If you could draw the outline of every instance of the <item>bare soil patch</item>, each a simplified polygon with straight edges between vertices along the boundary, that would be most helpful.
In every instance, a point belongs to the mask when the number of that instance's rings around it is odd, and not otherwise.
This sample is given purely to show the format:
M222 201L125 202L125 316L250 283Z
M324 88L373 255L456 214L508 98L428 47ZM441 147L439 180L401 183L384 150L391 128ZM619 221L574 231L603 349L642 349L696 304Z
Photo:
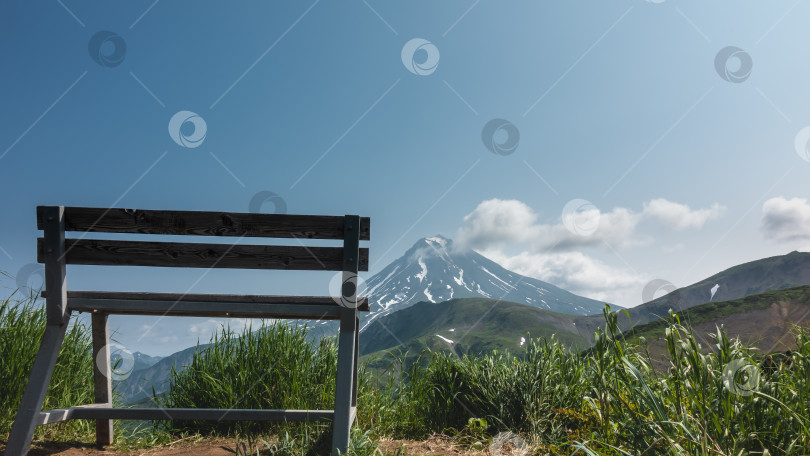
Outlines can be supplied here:
M381 440L378 445L385 455L396 455L399 448L404 448L403 454L418 456L442 456L446 455L461 456L475 456L490 455L489 450L477 451L468 450L454 443L448 438L440 436L434 436L427 440L423 441L399 440Z
M95 445L81 442L59 442L35 443L29 452L29 456L138 456L142 455L155 456L235 456L236 440L220 439L206 439L201 441L182 441L146 449L126 450L112 448L108 449L99 449ZM380 448L386 456L395 456L401 448L409 456L482 456L490 454L487 448L481 451L471 451L463 448L445 437L437 436L424 441L398 440L380 440ZM4 453L4 446L0 444L0 453Z
M137 456L141 455L160 456L234 456L235 441L210 439L196 442L181 441L166 445L157 446L152 448L128 450L117 449L113 447L100 449L93 444L78 442L60 442L34 443L28 454L32 456L49 456L53 455L66 456L87 456L118 455Z

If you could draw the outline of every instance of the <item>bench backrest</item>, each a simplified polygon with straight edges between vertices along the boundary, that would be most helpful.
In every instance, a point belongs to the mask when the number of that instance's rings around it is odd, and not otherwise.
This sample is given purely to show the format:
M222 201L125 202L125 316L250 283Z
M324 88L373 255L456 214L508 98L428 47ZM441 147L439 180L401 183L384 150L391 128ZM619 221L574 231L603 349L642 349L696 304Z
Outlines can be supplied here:
M45 263L54 253L54 248L63 246L64 252L58 256L67 264L145 266L172 267L351 271L368 271L368 248L359 248L359 240L370 240L370 218L350 215L334 216L147 210L115 209L53 206L39 206L37 210L37 224L39 229L45 230L45 237L38 239L38 261ZM343 240L344 247L287 246L275 245L245 245L233 243L203 243L159 242L74 238L64 238L64 232L84 232L174 235L224 236L241 238L248 237Z
M357 271L368 270L368 249L359 247L360 240L370 240L370 220L356 215L332 216L113 209L54 206L37 207L37 227L45 232L38 240L38 261L45 263L45 277L47 324L15 422L8 439L6 454L26 454L36 426L71 419L96 419L97 444L108 445L113 441L112 419L243 420L305 421L329 419L333 421L332 455L345 454L349 444L352 424L357 416L358 310L368 311L368 300L357 298ZM306 410L118 408L112 406L109 323L109 314L241 317L256 318L339 319L335 406L333 410ZM77 291L67 291L66 264L145 266L203 268L233 268L342 271L341 297L316 297L220 295ZM42 411L49 383L73 310L91 313L95 403L58 410ZM128 240L84 239L88 233L222 236L231 238L231 242L213 243L160 242ZM279 245L244 245L239 242L245 237L343 240L343 247L323 247ZM82 232L77 238L65 238L66 232Z

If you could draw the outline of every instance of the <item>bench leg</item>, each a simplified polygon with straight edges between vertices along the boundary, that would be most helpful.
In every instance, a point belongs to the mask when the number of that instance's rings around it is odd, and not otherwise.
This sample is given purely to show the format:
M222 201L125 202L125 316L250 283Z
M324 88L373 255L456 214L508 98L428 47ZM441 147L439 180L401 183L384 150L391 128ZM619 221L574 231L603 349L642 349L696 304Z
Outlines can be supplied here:
M356 324L355 322L356 329L354 335L354 362L352 370L353 374L352 401L352 407L356 407L357 405L358 374L358 370L359 364L358 365L359 337L359 319L356 318Z
M91 318L92 330L94 394L95 403L112 405L110 352L108 322L108 315L103 313L93 313ZM109 419L97 419L96 424L96 442L99 447L113 444L113 421Z
M67 322L60 325L47 325L41 341L19 409L11 430L5 454L9 456L23 456L28 452L37 424L37 419L42 409L49 383L67 328Z
M355 352L355 344L357 328L357 322L356 309L344 308L341 312L339 337L337 374L334 413L332 455L346 454L350 438L350 433L353 417L354 391L354 383L356 375Z

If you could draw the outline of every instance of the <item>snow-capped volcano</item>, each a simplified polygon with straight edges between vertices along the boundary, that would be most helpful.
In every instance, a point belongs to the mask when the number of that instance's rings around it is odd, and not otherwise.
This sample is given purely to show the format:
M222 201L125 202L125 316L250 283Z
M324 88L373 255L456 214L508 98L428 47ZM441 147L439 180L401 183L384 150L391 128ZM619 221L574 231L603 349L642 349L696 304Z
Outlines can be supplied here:
M600 313L605 303L576 295L548 283L512 272L472 250L455 248L450 240L440 236L421 239L400 258L366 281L365 293L369 298L371 312L364 325L379 317L422 301L437 303L455 298L484 297L526 304L551 311L575 315L586 315Z

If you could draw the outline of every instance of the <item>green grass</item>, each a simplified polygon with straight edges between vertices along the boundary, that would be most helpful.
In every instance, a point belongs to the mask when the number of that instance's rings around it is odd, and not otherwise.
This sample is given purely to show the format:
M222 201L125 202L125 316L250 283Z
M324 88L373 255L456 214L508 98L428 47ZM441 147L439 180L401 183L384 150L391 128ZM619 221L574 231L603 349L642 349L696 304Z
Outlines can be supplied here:
M617 323L617 315L605 310L605 328L597 332L593 349L578 353L554 338L532 340L515 352L499 351L467 355L428 351L397 358L383 372L360 369L358 416L350 455L376 455L379 438L422 439L439 432L473 447L482 447L500 432L513 432L528 442L533 454L736 456L754 454L797 455L810 454L810 331L795 328L796 347L790 365L762 376L750 391L743 389L753 371L744 369L729 377L729 366L748 365L757 370L755 352L718 329L711 353L705 354L690 329L673 313L665 324L668 371L656 372L641 339L625 339ZM216 335L206 349L197 353L188 369L173 373L170 393L155 399L164 406L176 407L332 409L337 350L331 338L314 345L307 341L305 329L271 323L238 334L226 329ZM118 448L146 446L194 435L236 437L235 454L323 455L332 439L329 425L310 423L285 424L281 423L222 422L161 422L139 433L133 441L119 435ZM8 431L36 348L35 341L45 324L42 309L32 303L13 303L7 300L0 309L2 379L2 430ZM88 330L77 324L71 328L46 407L90 402L92 396ZM37 438L93 441L92 431L86 423L72 422L43 428Z
M331 409L334 395L337 357L336 345L329 339L323 339L317 348L306 342L306 331L280 322L237 334L227 329L217 334L206 349L195 354L189 367L182 371L173 371L171 388L167 394L156 399L161 406L183 408L187 407L206 408L270 408ZM274 429L272 423L223 421L217 422L169 422L167 429L171 432L193 430L198 432L222 434L263 432Z
M27 381L45 326L46 319L44 306L37 303L35 296L12 296L0 302L0 386L0 437L7 438ZM90 331L85 324L77 323L69 327L56 363L52 380L44 404L44 409L56 409L74 405L92 403L94 399L92 380L92 357ZM89 440L95 433L95 424L84 420L75 420L37 428L35 438L51 440Z

